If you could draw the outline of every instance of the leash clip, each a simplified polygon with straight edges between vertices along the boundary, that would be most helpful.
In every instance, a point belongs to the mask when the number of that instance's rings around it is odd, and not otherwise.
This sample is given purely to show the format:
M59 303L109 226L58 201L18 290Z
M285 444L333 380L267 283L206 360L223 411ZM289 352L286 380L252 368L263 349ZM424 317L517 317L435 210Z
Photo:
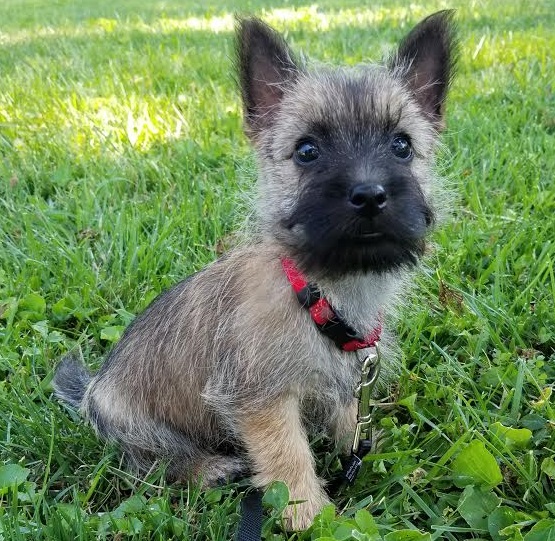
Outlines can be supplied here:
M361 373L361 380L359 384L356 388L354 394L358 401L358 407L357 422L354 435L352 449L352 455L361 455L361 441L367 440L371 442L371 425L372 421L371 400L372 392L379 376L380 370L381 358L377 342L362 362ZM365 455L368 451L372 443L363 445Z

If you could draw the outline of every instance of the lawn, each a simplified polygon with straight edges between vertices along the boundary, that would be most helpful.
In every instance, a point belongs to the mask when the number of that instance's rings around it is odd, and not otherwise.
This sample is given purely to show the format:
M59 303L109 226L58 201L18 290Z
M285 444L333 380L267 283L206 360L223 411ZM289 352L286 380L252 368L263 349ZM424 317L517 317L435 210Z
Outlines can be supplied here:
M276 486L266 498L265 539L459 540L536 541L555 539L555 225L555 12L552 1L431 0L410 4L385 0L373 3L333 0L312 4L283 1L219 2L112 0L2 0L0 14L0 540L189 539L230 540L237 524L241 485L208 490L166 484L159 470L142 480L125 471L117 447L99 442L77 414L52 399L51 381L54 367L65 352L79 346L88 365L95 368L125 327L158 293L217 257L244 216L254 173L252 156L241 128L241 109L233 72L233 13L256 13L286 33L294 48L321 62L352 64L382 57L420 18L438 9L455 6L461 39L459 73L450 95L439 168L453 194L452 212L434 234L434 247L397 322L404 361L398 384L377 416L386 441L377 455L370 455L356 485L336 498L336 509L326 509L307 534L284 534L277 518L284 487ZM321 467L333 467L333 455L319 453Z

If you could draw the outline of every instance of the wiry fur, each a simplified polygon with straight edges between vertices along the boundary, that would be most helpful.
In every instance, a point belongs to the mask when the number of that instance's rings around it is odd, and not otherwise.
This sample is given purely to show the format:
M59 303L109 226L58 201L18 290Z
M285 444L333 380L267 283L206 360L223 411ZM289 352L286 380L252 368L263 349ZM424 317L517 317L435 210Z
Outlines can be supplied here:
M168 460L170 477L183 479L200 476L205 484L249 471L255 484L263 487L276 478L288 483L292 499L307 501L284 512L291 528L305 528L327 499L308 444L307 427L317 427L343 442L353 429L357 412L352 392L359 378L360 355L341 351L315 327L307 313L299 304L282 270L280 258L292 257L349 324L365 335L378 325L402 291L409 269L423 252L425 233L433 222L433 155L442 121L443 103L451 75L453 40L449 12L441 12L423 22L405 40L389 67L373 66L354 70L328 69L313 73L300 67L281 38L257 18L239 21L239 66L247 132L257 151L259 166L256 231L252 239L159 297L132 323L97 374L91 377L74 358L64 358L55 376L56 395L80 409L102 437L117 440L135 465L146 470L158 459ZM382 184L388 196L385 209L369 217L353 209L348 196L353 185ZM306 139L317 142L321 154L316 162L304 165L295 159L296 145ZM409 138L414 153L410 160L398 160L391 152L391 138L400 133ZM395 372L391 359L383 368ZM387 352L388 333L382 337ZM422 38L428 52L421 52Z

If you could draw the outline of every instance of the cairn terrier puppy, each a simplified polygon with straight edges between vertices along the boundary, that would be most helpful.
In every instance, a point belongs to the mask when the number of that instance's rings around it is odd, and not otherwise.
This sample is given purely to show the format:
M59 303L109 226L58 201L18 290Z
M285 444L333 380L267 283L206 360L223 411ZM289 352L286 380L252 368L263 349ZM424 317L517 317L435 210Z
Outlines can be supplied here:
M158 460L166 460L172 479L201 479L205 485L248 472L254 485L262 488L277 479L287 483L294 504L283 515L290 529L305 529L328 500L309 446L309 426L326 432L339 443L348 445L356 423L357 402L352 393L360 378L361 356L356 350L372 346L379 337L383 318L400 295L408 273L425 251L425 238L434 221L434 154L444 122L444 105L453 70L455 45L451 11L441 11L421 21L406 37L385 64L344 68L320 67L314 71L301 64L278 33L256 18L239 19L237 32L239 77L244 108L245 130L256 151L259 169L255 226L246 241L206 268L159 296L128 328L97 374L91 375L74 355L64 358L56 372L54 384L57 396L79 409L102 437L117 441L134 465L145 470Z

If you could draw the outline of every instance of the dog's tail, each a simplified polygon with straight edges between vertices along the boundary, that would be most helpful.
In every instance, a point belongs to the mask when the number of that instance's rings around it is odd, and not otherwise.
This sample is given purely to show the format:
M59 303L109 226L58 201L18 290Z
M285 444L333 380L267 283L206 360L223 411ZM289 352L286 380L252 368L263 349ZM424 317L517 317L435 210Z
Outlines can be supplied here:
M76 408L80 407L86 390L92 378L91 374L84 365L78 353L70 353L63 358L56 370L53 381L56 396L65 402Z

